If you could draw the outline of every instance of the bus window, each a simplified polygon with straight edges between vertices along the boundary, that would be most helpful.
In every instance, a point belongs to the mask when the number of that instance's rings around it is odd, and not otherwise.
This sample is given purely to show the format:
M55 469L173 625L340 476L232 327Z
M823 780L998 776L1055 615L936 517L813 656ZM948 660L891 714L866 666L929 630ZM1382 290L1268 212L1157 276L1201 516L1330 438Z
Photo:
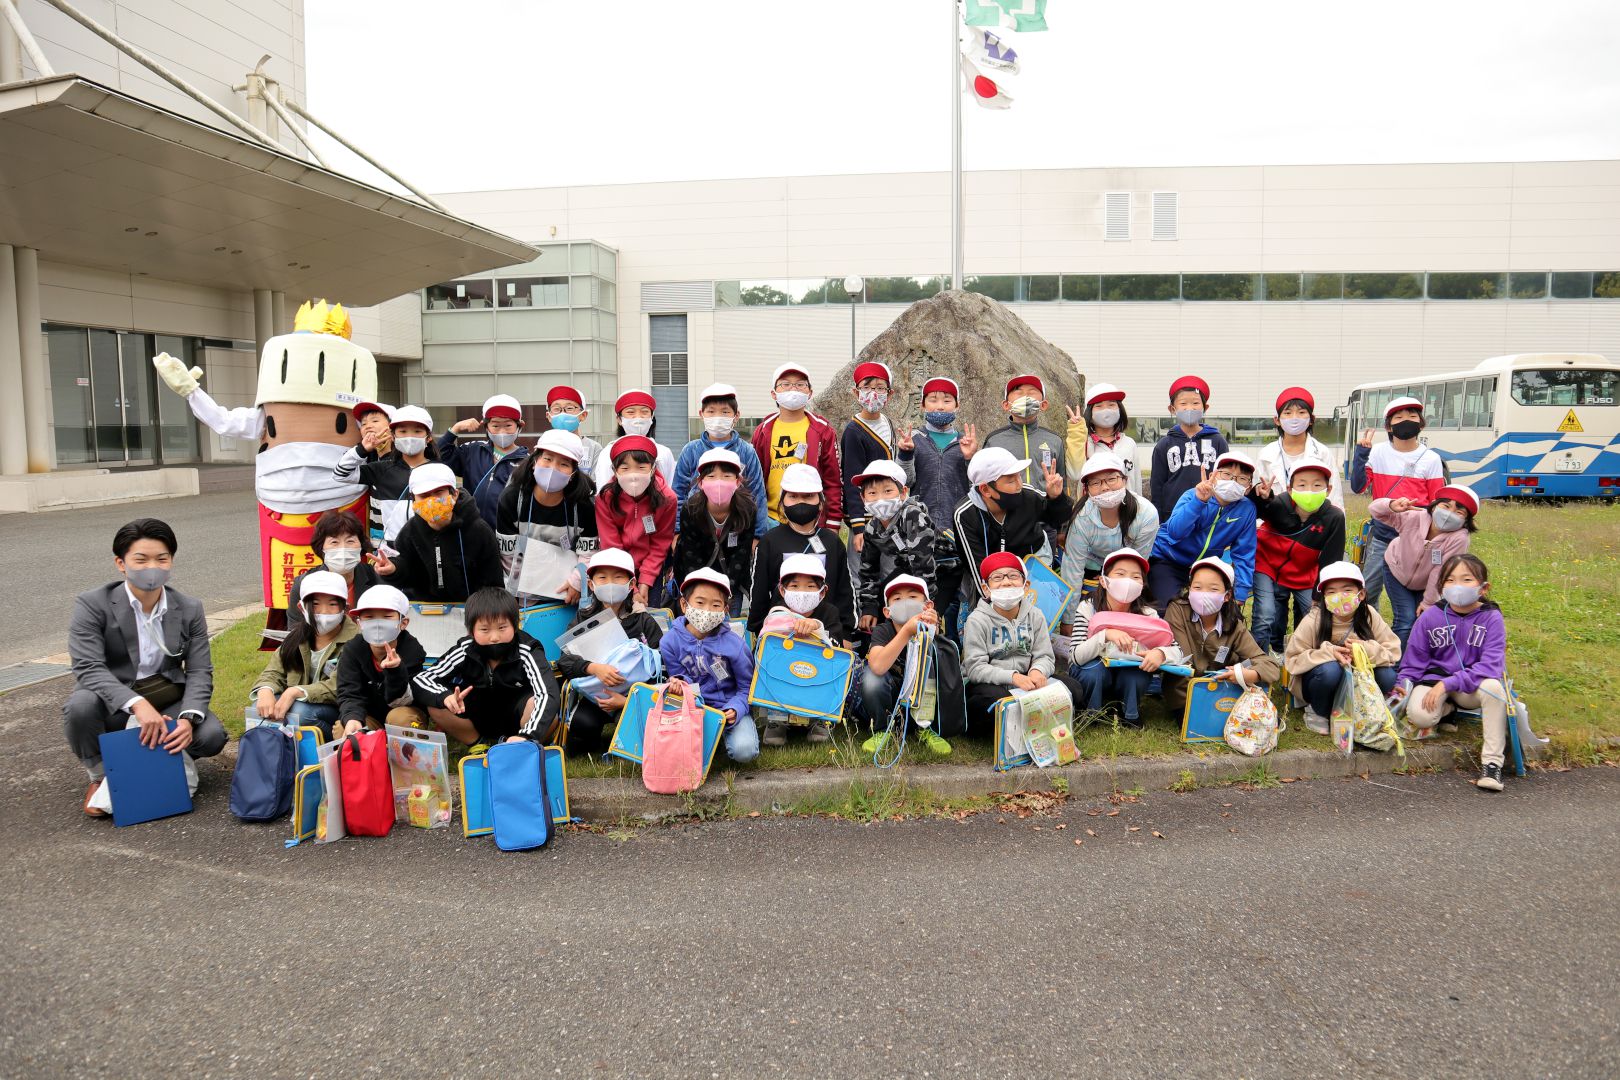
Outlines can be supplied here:
M1455 429L1462 426L1462 411L1463 397L1465 384L1463 380L1456 380L1444 384L1444 395L1445 401L1444 414L1440 426L1444 428Z
M1484 379L1483 394L1484 398L1482 424L1483 426L1494 429L1496 425L1495 414L1495 403L1497 380L1495 375Z
M1579 406L1614 406L1620 393L1620 370L1557 368L1553 369L1533 369L1514 371L1512 378L1512 397L1517 404L1566 407Z
M1484 404L1484 379L1471 379L1467 381L1464 397L1462 427L1473 429L1486 428L1490 426L1490 419Z
M1420 397L1424 402L1425 426L1431 428L1438 428L1443 426L1444 398L1445 383L1435 383L1424 386L1422 395L1413 394Z

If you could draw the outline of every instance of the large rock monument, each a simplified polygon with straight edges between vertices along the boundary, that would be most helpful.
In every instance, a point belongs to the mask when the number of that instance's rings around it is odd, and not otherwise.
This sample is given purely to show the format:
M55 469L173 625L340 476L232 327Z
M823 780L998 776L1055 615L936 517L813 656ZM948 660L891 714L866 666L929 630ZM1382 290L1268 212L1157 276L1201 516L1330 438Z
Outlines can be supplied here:
M1049 408L1040 423L1060 436L1067 430L1066 406L1083 404L1084 380L1073 358L1039 336L1009 308L980 294L949 290L910 305L817 395L813 408L840 428L855 410L851 379L856 363L876 360L888 364L894 375L893 394L886 412L896 421L921 428L921 389L927 379L939 374L953 379L961 386L959 424L975 424L980 441L1008 421L1001 408L1006 380L1015 374L1034 372L1044 381Z

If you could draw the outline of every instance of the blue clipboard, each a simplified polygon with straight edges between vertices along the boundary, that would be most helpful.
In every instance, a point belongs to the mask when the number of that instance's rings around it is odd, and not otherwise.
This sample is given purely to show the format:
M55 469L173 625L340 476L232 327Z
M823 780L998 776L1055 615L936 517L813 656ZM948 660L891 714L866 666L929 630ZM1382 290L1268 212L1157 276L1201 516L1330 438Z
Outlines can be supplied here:
M616 727L607 754L640 764L642 760L646 719L662 686L638 682L631 688ZM725 725L723 714L718 710L704 705L703 710L703 728L704 780L706 780L719 746ZM702 706L701 695L696 700Z
M1189 680L1181 733L1182 741L1188 743L1225 743L1224 727L1233 707L1244 692L1226 679L1214 676L1207 676Z
M748 699L751 704L815 720L826 720L835 724L841 722L854 667L854 655L851 651L770 633L761 637Z
M548 660L555 664L563 653L556 639L574 623L578 608L572 605L550 604L525 608L520 611L520 628L540 643Z
M1074 589L1066 580L1042 560L1032 555L1024 558L1028 586L1034 593L1036 604L1046 619L1049 634L1059 625L1073 595Z
M1102 662L1105 667L1141 667L1141 659L1129 657L1115 658L1103 657ZM1179 665L1167 665L1161 665L1158 671L1168 674L1189 678L1193 677L1194 673L1191 668Z
M659 627L661 634L667 634L671 629L674 616L669 608L654 608L648 607L647 613Z
M318 748L324 740L320 729L312 726L300 726L296 733L296 763L299 771L319 764Z
M994 725L993 737L995 750L994 770L999 771L1006 771L1014 768L1033 764L1033 758L1026 752L1014 752L1004 738L1005 732L1005 714L1009 706L1014 705L1018 699L1013 696L1009 696L997 701L992 710Z
M480 754L463 757L458 765L462 794L462 821L465 837L489 835L494 831L486 754ZM542 751L553 824L565 824L572 820L567 789L565 758L560 746L545 746Z
M181 754L172 754L160 747L148 748L141 745L138 727L101 734L99 739L103 762L112 800L114 825L122 827L189 812L193 809ZM176 723L169 720L168 727L172 731Z
M324 784L320 764L311 764L307 766L301 766L295 777L292 818L293 826L292 845L314 838L317 832L319 808L324 794Z

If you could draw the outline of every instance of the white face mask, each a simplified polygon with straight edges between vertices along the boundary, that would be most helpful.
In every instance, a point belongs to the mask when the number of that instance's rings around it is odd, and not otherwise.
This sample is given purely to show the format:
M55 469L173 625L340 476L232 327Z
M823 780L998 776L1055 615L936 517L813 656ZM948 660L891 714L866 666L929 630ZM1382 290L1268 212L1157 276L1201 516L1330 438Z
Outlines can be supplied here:
M1025 588L1021 586L1005 586L991 590L989 595L994 606L1003 610L1013 610L1021 604L1026 592Z
M651 430L654 422L652 417L634 417L630 418L621 418L621 425L627 435L646 436Z
M796 411L806 408L810 400L809 394L803 391L790 390L776 392L776 403L781 410Z
M784 603L791 610L800 615L808 615L819 606L821 599L821 591L795 590L786 590L784 594Z
M1202 423L1204 416L1204 410L1200 408L1177 409L1175 415L1179 424L1190 426L1198 425Z
M380 619L365 619L358 622L359 632L366 642L373 645L381 645L397 640L403 626L398 620Z
M1215 497L1223 504L1232 504L1243 498L1247 489L1237 481L1231 480L1221 480L1216 483L1214 491Z
M591 590L594 596L605 605L617 605L623 602L628 598L630 591L630 585L626 583L604 583L597 585L592 585Z
M1432 521L1437 530L1444 532L1452 532L1463 528L1465 521L1464 516L1444 507L1433 510Z
M1191 591L1188 595L1189 603L1195 613L1201 616L1207 616L1215 614L1225 605L1225 594L1205 591Z
M1113 428L1118 424L1120 414L1117 408L1099 408L1093 409L1092 418L1094 426Z
M686 615L686 625L697 633L706 634L716 629L726 617L726 612L718 610L688 608Z
M346 447L324 442L290 442L269 447L255 456L255 487L258 501L270 510L290 514L315 514L327 509L341 507L359 498L367 490L364 485L340 482L334 479L334 469L346 451Z
M652 476L648 473L631 473L627 474L617 474L615 478L621 490L632 498L638 498L645 493L652 481Z
M514 445L517 439L517 433L513 432L501 432L499 433L491 433L490 438L492 443L497 447L501 449L508 449Z
M1480 598L1480 590L1479 586L1457 584L1444 586L1442 590L1443 597L1448 605L1453 608L1473 606Z
M914 599L895 601L889 608L889 617L898 625L903 625L922 613L925 607L925 601Z
M1105 509L1114 509L1122 505L1127 493L1126 489L1122 488L1106 490L1096 495L1088 496L1098 507Z
M1143 590L1143 581L1127 578L1106 577L1103 582L1109 597L1118 602L1128 604L1136 600L1141 594Z
M393 445L403 456L416 456L422 454L426 447L426 439L422 437L396 437L393 441Z
M323 561L327 569L340 574L346 574L352 571L360 564L362 553L358 548L330 548L325 551Z
M334 613L330 614L315 614L312 620L317 631L321 633L329 633L337 629L342 623L345 617L342 613Z
M1310 425L1311 421L1309 417L1287 417L1280 420L1280 426L1285 435L1296 436L1304 433Z
M722 440L730 436L734 427L734 418L727 416L709 416L703 418L705 430L711 439Z

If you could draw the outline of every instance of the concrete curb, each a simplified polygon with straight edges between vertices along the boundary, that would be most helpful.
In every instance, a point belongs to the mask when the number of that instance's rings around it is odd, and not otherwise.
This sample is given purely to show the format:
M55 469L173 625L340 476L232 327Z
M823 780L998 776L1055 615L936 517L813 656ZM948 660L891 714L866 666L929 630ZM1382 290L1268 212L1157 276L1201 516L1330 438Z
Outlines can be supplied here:
M1247 758L1216 747L1210 757L1095 759L1043 770L1031 766L998 773L987 766L924 765L885 771L870 767L781 770L732 774L729 789L722 769L716 768L707 784L690 796L665 796L648 793L637 778L606 778L569 780L570 805L575 816L590 822L657 819L716 810L728 805L734 810L770 812L849 790L852 784L879 787L891 784L952 798L1055 789L1058 778L1066 779L1071 796L1093 797L1123 790L1166 791L1188 771L1201 787L1242 779L1263 763L1277 778L1320 778L1392 773L1397 770L1444 769L1477 762L1477 753L1469 743L1409 746L1405 760L1390 754L1357 750L1350 758L1330 751L1298 749L1273 753L1262 759ZM1545 756L1544 748L1527 748L1527 756Z

